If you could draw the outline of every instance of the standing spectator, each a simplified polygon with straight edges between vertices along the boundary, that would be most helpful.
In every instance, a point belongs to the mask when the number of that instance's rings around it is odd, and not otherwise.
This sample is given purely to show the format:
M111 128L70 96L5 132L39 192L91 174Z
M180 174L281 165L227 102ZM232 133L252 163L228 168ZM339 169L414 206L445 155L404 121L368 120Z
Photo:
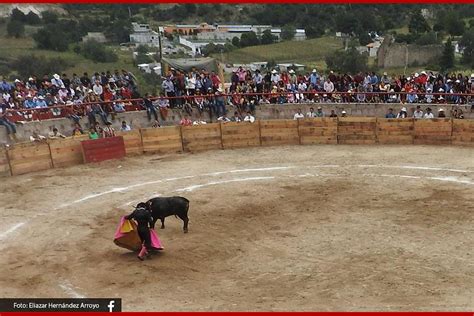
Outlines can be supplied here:
M175 89L174 84L171 78L171 75L168 75L162 84L162 88L166 96L167 97L171 97L170 102L171 109L172 108L174 108L176 103L174 98L172 97L175 97Z
M216 113L216 117L222 116L226 114L225 99L223 95L222 94L222 89L220 88L218 88L215 94Z
M344 109L341 113L341 117L347 117L347 113Z
M337 113L336 115L335 110L331 110L330 116L328 117L334 117L332 118L337 117Z
M441 118L445 118L446 116L444 110L445 109L440 108L438 111L438 117Z
M158 118L158 117L155 106L154 107L153 103L150 98L148 93L146 93L142 100L143 100L143 104L147 112L147 116L149 121L151 120L151 115L153 114L154 117L157 122Z
M164 94L162 93L161 92L160 97L158 100L158 105L161 117L165 122L167 119L168 113L168 109L170 106L170 104L169 99L165 98Z
M16 134L16 126L8 119L5 107L0 106L0 125L2 125L6 127L8 138L9 136L11 140L17 141Z
M317 109L317 112L315 113L315 117L325 117L325 115L323 111L322 112L322 108L320 105Z

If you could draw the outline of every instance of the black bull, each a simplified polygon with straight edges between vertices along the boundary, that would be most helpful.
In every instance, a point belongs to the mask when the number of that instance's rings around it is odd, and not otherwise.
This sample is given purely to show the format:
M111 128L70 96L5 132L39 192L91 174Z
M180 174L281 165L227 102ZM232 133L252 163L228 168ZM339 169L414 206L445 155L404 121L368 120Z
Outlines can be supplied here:
M150 199L146 203L152 213L153 221L153 229L156 222L159 218L162 224L161 229L165 228L164 222L166 217L174 215L180 218L184 223L183 229L186 234L188 231L188 224L189 220L188 216L189 202L186 198L176 196L172 197L158 197Z

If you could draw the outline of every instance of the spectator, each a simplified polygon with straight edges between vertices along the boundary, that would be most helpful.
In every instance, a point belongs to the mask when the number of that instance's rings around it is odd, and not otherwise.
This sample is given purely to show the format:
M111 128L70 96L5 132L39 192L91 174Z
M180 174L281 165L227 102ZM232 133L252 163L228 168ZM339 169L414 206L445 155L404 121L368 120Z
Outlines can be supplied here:
M323 111L322 112L322 108L320 105L317 109L317 112L315 113L315 117L319 117L320 118L325 117L325 115Z
M294 120L302 119L304 118L304 114L303 116L301 109L298 109L296 113L294 115Z
M393 112L393 108L389 108L388 111L388 112L385 116L385 118L391 119L396 118L396 116Z
M423 117L423 111L422 111L420 106L418 105L416 108L416 109L413 115L413 118L418 119L422 119Z
M236 112L238 111L234 112L234 116L231 119L232 122L241 122L242 120L238 112Z
M46 139L46 137L41 135L36 131L34 131L30 137L30 141L35 142L44 142Z
M56 127L54 127L52 131L52 132L49 133L48 138L51 139L66 138L66 136L60 133Z
M315 114L314 109L312 106L309 111L306 115L307 118L312 118L316 117L316 112Z
M103 128L102 133L102 137L104 138L115 137L115 131L113 127L112 128L112 123L109 121L106 122L106 127Z
M182 126L190 126L192 125L192 121L189 119L187 115L183 115L185 116L181 119L180 124Z
M431 108L428 107L426 110L426 112L423 117L425 118L423 119L433 119L434 117L433 113L432 112Z
M98 139L99 139L99 134L95 128L93 127L92 126L89 130L89 135L88 133L89 139L93 140Z
M127 131L131 131L131 127L128 125L127 125L126 121L122 121L122 123L120 131L126 132Z
M224 114L217 119L220 122L226 123L232 121L225 115L227 114Z
M156 109L148 93L146 93L142 100L143 100L143 104L147 112L147 116L149 121L151 120L152 113L156 122L158 120L158 116L156 110Z
M347 117L347 113L344 109L341 113L341 117Z
M441 118L445 118L446 116L444 110L445 109L440 108L438 111L438 117Z
M72 132L72 136L79 136L84 134L84 133L80 124L78 123L77 122L74 126L74 128Z
M330 116L329 117L335 118L333 117L338 117L336 113L335 114L335 110L331 110Z
M402 108L398 114L397 113L397 118L407 118L408 116L407 110L406 107L402 107Z
M255 122L255 118L249 110L247 113L247 114L244 119L244 122L248 122L253 123Z
M160 123L156 120L155 120L152 125L151 127L153 128L157 128L161 127Z

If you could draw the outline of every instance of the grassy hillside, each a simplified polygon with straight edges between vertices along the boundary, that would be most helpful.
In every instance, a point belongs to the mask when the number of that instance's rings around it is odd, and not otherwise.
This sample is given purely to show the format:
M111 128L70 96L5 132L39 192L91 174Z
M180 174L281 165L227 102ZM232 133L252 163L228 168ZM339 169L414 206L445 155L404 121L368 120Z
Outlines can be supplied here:
M321 68L325 68L325 56L334 52L343 47L342 40L334 37L321 37L323 38L313 39L302 41L295 41L283 42L267 45L253 46L235 50L229 53L222 54L216 54L214 57L221 59L226 63L244 63L264 61L269 61L273 60L278 63L287 62L301 63L309 67L313 67L317 66Z

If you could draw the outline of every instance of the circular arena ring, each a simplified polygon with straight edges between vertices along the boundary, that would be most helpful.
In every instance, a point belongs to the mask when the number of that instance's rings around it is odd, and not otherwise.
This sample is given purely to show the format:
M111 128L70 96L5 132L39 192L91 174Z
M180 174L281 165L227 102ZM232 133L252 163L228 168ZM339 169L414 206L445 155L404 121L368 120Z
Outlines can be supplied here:
M210 151L194 154L147 155L86 165L3 178L1 183L0 264L0 296L5 297L122 297L125 311L182 311L317 310L321 311L338 310L473 310L474 272L472 245L474 241L474 153L472 148L447 146L363 145L323 145L263 147ZM159 196L181 195L191 200L189 234L183 234L181 220L169 217L165 230L156 229L166 249L141 263L134 254L114 245L112 239L120 216L129 213L135 203Z

